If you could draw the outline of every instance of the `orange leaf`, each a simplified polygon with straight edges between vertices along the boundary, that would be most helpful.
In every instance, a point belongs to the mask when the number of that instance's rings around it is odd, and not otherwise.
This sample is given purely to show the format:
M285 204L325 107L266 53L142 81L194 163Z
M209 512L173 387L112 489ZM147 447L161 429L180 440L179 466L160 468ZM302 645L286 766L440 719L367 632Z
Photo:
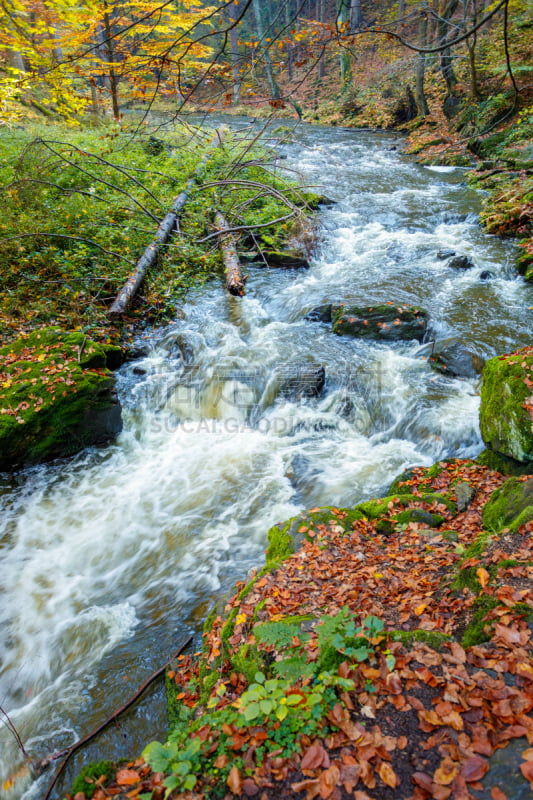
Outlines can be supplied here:
M491 794L492 800L508 800L507 795L498 787L492 787L491 790Z
M397 777L394 771L388 763L384 762L379 766L379 774L382 781L387 785L392 788L396 788L397 784Z
M476 574L478 578L480 584L482 588L486 587L489 581L490 577L489 572L485 568L481 567L477 569Z
M331 796L340 777L340 773L339 768L335 765L333 765L322 772L319 777L320 795L322 800L326 800Z
M230 771L227 781L227 784L230 790L233 794L238 795L241 793L242 785L242 781L239 770L236 766L233 766Z
M132 785L140 781L140 776L136 771L127 769L117 771L116 780L119 785Z
M523 776L530 782L532 789L533 787L533 761L527 761L519 765Z
M434 782L440 785L448 785L452 783L459 771L459 765L451 760L450 758L444 758L434 775Z
M308 748L303 757L301 763L301 768L304 770L310 770L318 768L319 766L326 765L326 761L328 762L327 766L329 766L329 759L325 750L317 741Z

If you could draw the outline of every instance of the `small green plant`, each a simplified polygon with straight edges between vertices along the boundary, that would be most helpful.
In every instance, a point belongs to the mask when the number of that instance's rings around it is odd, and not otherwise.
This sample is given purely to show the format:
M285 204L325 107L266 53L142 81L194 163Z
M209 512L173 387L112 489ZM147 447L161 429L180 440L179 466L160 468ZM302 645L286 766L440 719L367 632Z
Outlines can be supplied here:
M74 781L71 788L71 795L74 796L78 793L83 793L86 798L92 798L99 781L102 777L107 778L112 774L114 767L113 762L109 761L102 761L98 762L92 762L88 764L82 769L77 777Z
M192 790L197 782L197 775L202 742L198 737L191 737L185 747L181 746L177 741L170 741L164 745L156 741L149 744L143 751L143 757L150 766L154 772L170 773L164 783L166 788L165 799L175 789L186 791Z

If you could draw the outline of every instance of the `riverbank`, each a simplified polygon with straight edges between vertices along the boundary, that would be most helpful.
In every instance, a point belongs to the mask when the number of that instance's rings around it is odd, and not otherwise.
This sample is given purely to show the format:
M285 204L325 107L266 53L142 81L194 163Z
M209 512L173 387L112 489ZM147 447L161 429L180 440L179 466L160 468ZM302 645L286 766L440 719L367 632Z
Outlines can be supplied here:
M473 461L456 460L410 470L393 484L389 497L350 508L316 508L270 530L266 564L206 621L201 658L181 657L167 674L171 727L167 745L149 744L142 759L122 765L85 794L97 800L119 791L159 798L168 786L176 798L286 797L297 799L358 797L385 800L486 797L519 800L533 787L533 746L532 595L533 517L522 515L532 498L533 477L508 478ZM522 506L501 502L514 486L522 490Z

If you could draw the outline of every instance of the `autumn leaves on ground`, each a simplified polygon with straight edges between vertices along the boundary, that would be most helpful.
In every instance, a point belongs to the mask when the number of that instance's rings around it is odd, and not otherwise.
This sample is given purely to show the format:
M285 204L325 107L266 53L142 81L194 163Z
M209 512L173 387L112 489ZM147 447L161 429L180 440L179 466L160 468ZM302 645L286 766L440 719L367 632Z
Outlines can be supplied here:
M352 509L313 509L292 523L292 536L281 526L270 531L267 566L238 591L221 612L207 621L202 657L180 657L167 678L173 721L168 744L149 744L142 758L121 768L87 776L85 788L97 800L112 796L161 799L172 786L176 797L192 799L234 797L379 800L440 800L482 797L505 800L508 789L518 782L533 789L533 678L531 628L533 613L533 522L497 530L493 493L505 483L528 494L528 476L510 479L475 462L456 460L408 472L385 501L370 501ZM493 756L506 747L504 783ZM303 542L292 554L294 536Z

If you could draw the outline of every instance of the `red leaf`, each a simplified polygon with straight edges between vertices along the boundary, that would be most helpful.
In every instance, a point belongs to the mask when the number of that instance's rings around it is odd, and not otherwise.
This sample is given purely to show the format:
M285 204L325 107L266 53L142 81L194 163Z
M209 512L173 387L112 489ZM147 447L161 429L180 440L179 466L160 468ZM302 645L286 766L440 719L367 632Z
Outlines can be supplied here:
M465 762L461 770L461 774L465 781L472 783L478 781L485 775L489 768L488 761L480 756L473 756Z
M316 769L322 765L326 766L325 761L327 760L329 766L329 759L327 753L317 740L308 748L303 757L301 763L301 768L304 770L309 770Z

